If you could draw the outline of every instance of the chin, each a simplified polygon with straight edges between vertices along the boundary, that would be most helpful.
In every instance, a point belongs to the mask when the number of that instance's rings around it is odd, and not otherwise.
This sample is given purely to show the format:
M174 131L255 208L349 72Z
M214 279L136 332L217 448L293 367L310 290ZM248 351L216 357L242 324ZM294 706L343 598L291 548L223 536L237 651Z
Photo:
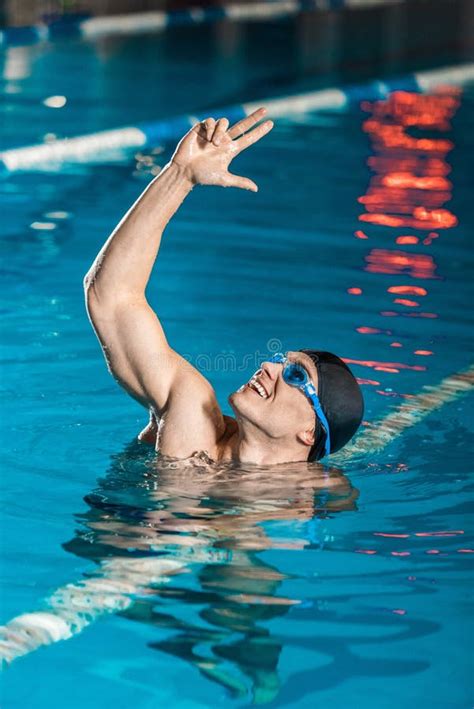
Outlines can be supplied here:
M232 392L228 397L228 402L236 415L239 411L240 407L239 405L243 398L244 391L239 390Z
M229 395L228 401L234 412L237 417L253 419L254 406L251 404L253 403L250 397L251 393L247 388L245 384L244 386Z

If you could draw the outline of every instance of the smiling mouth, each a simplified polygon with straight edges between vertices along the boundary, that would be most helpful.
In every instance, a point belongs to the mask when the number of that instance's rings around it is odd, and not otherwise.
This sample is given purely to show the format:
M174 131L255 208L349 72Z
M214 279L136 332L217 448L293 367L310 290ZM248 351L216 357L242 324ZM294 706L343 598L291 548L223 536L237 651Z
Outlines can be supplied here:
M270 398L268 393L267 393L265 389L257 380L256 376L255 376L248 382L247 386L258 394L261 398L266 399Z

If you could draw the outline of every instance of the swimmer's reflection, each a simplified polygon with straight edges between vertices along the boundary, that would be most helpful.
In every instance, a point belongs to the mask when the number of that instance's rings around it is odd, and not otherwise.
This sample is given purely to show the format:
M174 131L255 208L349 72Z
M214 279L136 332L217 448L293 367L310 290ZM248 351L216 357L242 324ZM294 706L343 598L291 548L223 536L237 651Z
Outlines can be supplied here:
M133 442L121 454L114 456L112 466L96 490L85 498L90 510L77 516L83 528L63 547L73 553L99 562L110 557L161 555L183 562L182 571L193 571L192 584L188 575L174 575L166 585L148 587L123 614L131 619L177 632L153 644L155 648L190 662L205 676L223 686L236 698L247 695L245 676L250 679L254 703L265 703L275 698L279 691L278 664L283 642L271 636L267 621L286 614L299 599L278 594L281 583L289 577L261 558L257 552L274 549L307 549L319 544L318 523L333 513L355 509L358 492L339 470L304 464L267 467L236 467L210 464L201 458L180 462L158 459L142 444ZM289 539L274 538L264 524L283 520L295 523ZM228 669L232 664L240 671L236 676Z

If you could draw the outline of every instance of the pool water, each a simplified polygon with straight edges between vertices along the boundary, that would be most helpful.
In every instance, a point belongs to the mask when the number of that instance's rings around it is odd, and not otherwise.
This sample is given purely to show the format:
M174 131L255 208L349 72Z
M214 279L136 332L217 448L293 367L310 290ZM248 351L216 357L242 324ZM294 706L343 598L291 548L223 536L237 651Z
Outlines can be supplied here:
M469 509L474 427L472 394L445 406L376 455L367 454L341 467L262 469L164 461L133 440L148 416L120 391L107 372L83 307L82 278L111 229L173 150L170 144L137 156L124 155L109 164L64 166L60 171L5 175L0 183L4 288L2 292L3 434L2 623L25 611L40 610L54 590L93 573L104 559L172 558L180 567L164 584L145 584L124 613L105 615L76 636L16 660L3 675L4 707L160 707L199 708L256 703L284 707L363 706L378 709L415 706L468 707L472 703L471 642L473 525ZM210 378L226 411L226 395L249 379L260 356L269 351L312 347L334 351L348 360L364 389L367 426L421 389L472 364L470 242L474 221L470 167L473 156L474 89L468 85L461 94L432 98L428 107L417 96L396 98L382 106L360 105L344 112L307 113L279 120L270 136L237 159L234 170L258 182L259 194L212 188L196 188L168 228L148 293L172 344ZM163 38L142 37L8 49L4 67L4 147L34 143L51 134L62 137L272 94L308 89L308 76L270 81L285 65L276 46L251 62L214 61L216 49L203 44L199 57ZM421 183L412 177L421 148L406 143L391 151L382 138L396 124L413 137L427 140L422 159L437 181ZM403 207L421 201L425 208L414 224ZM58 94L68 98L62 109L50 109L42 101ZM422 124L427 112L437 120Z

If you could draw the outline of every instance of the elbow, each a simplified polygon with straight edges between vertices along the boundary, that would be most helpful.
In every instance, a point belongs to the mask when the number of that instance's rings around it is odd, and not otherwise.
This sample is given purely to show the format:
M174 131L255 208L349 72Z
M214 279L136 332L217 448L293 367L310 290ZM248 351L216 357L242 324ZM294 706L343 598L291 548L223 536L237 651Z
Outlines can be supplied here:
M85 276L83 280L83 285L86 309L92 321L94 314L96 314L99 308L99 300L98 296L97 291L94 284L94 278L93 274L90 270Z
M83 279L83 285L84 291L87 295L88 290L91 285L93 280L91 271L89 270L86 274Z

